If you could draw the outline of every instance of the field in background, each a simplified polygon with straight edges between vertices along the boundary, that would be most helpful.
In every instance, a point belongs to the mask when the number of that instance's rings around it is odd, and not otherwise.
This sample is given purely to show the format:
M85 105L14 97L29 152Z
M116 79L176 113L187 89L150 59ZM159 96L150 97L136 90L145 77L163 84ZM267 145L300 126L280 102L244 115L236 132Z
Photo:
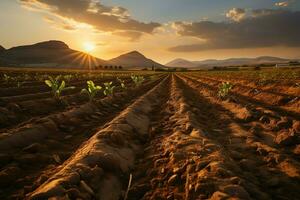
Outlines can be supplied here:
M300 199L299 189L300 185L300 70L276 69L237 71L210 71L178 72L174 73L146 71L99 71L95 72L70 70L65 71L59 70L8 69L0 68L0 199L46 199L52 197L60 197L64 199L144 199L224 199L232 197L238 199ZM50 77L57 79L60 86L63 80L66 87L75 87L61 92L59 98L54 98L53 90L44 82ZM94 97L81 92L85 87L88 91L87 81L92 81L97 86L102 87Z

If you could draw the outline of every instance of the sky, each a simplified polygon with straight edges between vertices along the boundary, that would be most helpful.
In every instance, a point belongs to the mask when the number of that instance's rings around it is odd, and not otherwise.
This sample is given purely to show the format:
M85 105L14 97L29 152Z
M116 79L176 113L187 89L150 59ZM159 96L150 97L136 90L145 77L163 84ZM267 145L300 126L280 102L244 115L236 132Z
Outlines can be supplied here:
M71 48L82 51L87 51L94 56L104 59L109 59L134 50L139 51L148 57L164 64L176 58L182 58L190 60L221 59L237 57L275 56L289 58L300 58L300 0L175 0L0 0L0 44L5 48L51 40L62 40Z

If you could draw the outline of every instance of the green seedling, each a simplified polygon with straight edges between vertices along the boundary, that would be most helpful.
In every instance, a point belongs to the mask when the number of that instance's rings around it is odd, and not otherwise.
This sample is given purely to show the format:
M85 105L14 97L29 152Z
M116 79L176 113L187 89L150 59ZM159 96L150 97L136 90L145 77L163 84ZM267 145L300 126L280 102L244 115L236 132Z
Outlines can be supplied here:
M59 100L61 99L61 95L63 91L72 89L76 89L75 88L74 86L66 87L65 81L61 81L60 83L60 76L58 76L54 78L50 76L48 78L50 79L46 80L45 79L45 84L49 86L52 90L52 93L55 100Z
M13 78L6 74L3 74L3 79L5 83L9 83L12 79Z
M70 82L73 76L71 75L64 75L63 77L66 82Z
M17 88L19 88L25 83L23 82L22 82L18 81L17 84Z
M132 75L131 78L135 84L136 87L140 86L143 82L145 80L143 76L140 76Z
M152 80L152 81L157 79L157 75L152 75L151 77L150 75L150 80Z
M118 77L117 78L117 79L119 83L121 88L124 90L126 89L125 81L121 79Z
M219 86L218 95L219 97L223 99L227 97L228 97L228 96L230 92L233 87L233 85L229 82L224 82Z
M114 90L115 86L112 85L112 82L108 82L104 83L105 88L104 86L104 91L103 92L105 96L109 96L113 95Z
M82 93L84 93L88 95L90 101L91 103L94 99L96 95L102 88L103 87L95 85L93 81L89 80L88 82L87 80L87 88L82 89L81 92Z

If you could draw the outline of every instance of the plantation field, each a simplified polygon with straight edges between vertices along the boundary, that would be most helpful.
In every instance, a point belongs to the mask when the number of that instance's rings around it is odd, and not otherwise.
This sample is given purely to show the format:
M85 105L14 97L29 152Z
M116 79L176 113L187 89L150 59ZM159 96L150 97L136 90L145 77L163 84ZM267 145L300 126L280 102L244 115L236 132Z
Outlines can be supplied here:
M213 71L168 73L116 71L100 71L96 73L82 72L2 70L0 74L0 199L47 199L53 197L61 197L56 199L154 199L173 200L190 199L300 199L300 98L300 70L279 70L239 71Z

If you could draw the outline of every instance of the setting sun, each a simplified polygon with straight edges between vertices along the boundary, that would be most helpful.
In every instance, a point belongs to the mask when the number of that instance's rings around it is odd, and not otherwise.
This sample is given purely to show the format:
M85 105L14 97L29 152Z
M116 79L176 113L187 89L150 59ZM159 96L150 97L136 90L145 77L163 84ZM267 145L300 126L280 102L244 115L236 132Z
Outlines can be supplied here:
M94 50L95 49L95 45L89 42L85 42L83 45L84 49L84 51L89 53L90 52Z

